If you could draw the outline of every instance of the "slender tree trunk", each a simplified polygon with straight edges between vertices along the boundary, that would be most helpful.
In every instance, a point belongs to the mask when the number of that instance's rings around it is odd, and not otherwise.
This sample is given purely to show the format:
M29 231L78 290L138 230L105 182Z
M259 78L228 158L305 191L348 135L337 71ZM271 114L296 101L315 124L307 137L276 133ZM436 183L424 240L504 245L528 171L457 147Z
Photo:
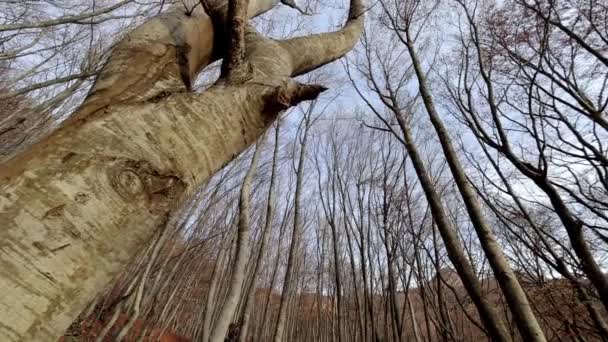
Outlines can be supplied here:
M477 277L474 272L473 268L465 254L454 229L449 221L440 197L435 188L413 139L410 128L402 118L398 117L398 122L402 131L404 143L428 202L434 219L439 232L445 245L448 256L455 268L464 286L476 307L491 339L495 341L509 341L511 340L506 330L497 313L490 302L484 297L481 285Z
M536 231L538 235L536 239L540 240L541 244L547 251L554 260L554 264L553 268L565 278L569 280L576 292L577 296L585 305L595 326L598 330L600 335L605 336L608 340L608 325L589 296L588 296L583 287L580 280L573 275L567 267L559 255L557 255L543 235L544 234L531 217L529 212L515 192L506 176L494 159L492 159L486 147L483 148L484 153L488 159L504 185L507 193L511 196L517 207L530 226ZM543 259L542 253L535 251L535 247L526 242L526 247L530 249ZM530 240L535 238L526 234ZM497 208L492 207L492 210L497 211Z
M289 310L288 303L292 298L295 285L293 277L295 276L298 262L297 255L299 251L301 232L301 194L303 190L304 169L306 148L310 129L310 113L306 113L304 120L304 131L300 150L296 180L296 187L294 199L295 203L294 217L291 242L288 257L281 297L279 307L277 322L273 336L273 341L277 342L281 342L285 333L288 312Z
M133 311L129 317L129 319L120 331L116 339L120 342L124 339L131 329L140 315L145 288L149 277L152 266L156 261L166 238L166 226L157 234L159 234L153 245L152 251L144 271L139 281L139 285L136 293L133 307Z
M127 295L121 299L121 302L117 304L115 308L114 307L114 312L111 318L104 326L101 330L97 337L96 336L95 342L102 342L107 334L109 332L120 316L127 300L129 300L133 290L135 287L139 278L140 277L135 277L137 278L133 279L126 290Z
M404 303L405 306L406 304L409 308L412 324L414 336L414 338L416 342L420 342L422 340L419 331L419 329L415 314L411 300L411 296L408 295L406 299L406 303Z
M211 333L212 319L217 298L217 290L223 270L225 260L229 251L229 246L232 240L230 233L226 233L222 245L226 244L226 246L221 246L221 248L216 259L211 278L211 281L207 293L206 304L204 310L204 314L202 332L202 341L204 342L208 341Z
M573 215L560 194L548 178L546 168L536 167L522 161L513 151L499 114L499 107L496 102L494 87L491 77L491 71L486 64L482 55L482 49L480 45L479 30L472 13L465 2L459 2L466 13L478 58L477 62L479 70L487 90L486 100L492 115L492 120L497 134L500 139L500 143L489 140L483 142L502 153L521 173L531 179L548 197L557 215L567 231L573 249L580 261L583 270L597 291L604 306L608 310L608 278L596 261L584 236L584 224ZM475 123L471 126L477 135L481 134L488 137L481 127L475 113L471 112L471 121ZM535 7L522 2L522 5L533 12L548 23L548 19ZM574 35L576 42L593 54L594 50L589 48L581 38ZM562 29L569 36L572 32L562 26L560 21L550 23ZM591 115L591 119L598 119L597 115ZM468 93L469 101L472 94Z
M280 148L279 138L280 136L280 120L277 120L275 128L275 145L273 151L272 164L269 189L266 212L265 224L262 232L261 241L258 254L256 258L252 273L252 280L248 288L245 293L246 297L246 301L242 312L241 325L241 332L239 337L239 341L243 342L246 340L250 319L250 310L255 301L256 287L256 278L261 266L265 254L265 250L271 235L272 219L273 219L276 196L275 188L278 162L278 156Z
M463 198L464 202L485 254L493 270L495 276L502 290L522 336L527 341L535 341L542 342L546 340L527 299L526 295L516 277L496 240L495 236L484 215L480 204L459 160L446 127L435 108L432 96L428 88L426 76L414 46L414 43L410 36L409 30L406 30L406 44L418 80L420 92L428 115L440 141L443 151L457 186Z
M441 321L442 330L441 332L443 340L448 340L448 329L452 330L451 329L450 322L443 293L443 289L441 277L441 272L439 256L439 248L436 235L435 226L434 224L433 227L432 236L435 255L434 256L435 269L437 272L436 280L438 309L439 309L439 314Z
M286 228L286 224L288 220L289 214L289 206L285 206L285 211L283 217L283 221L281 224L277 243L278 245L277 251L272 271L270 282L267 293L261 317L259 330L257 334L257 340L262 340L266 331L267 323L268 319L268 312L270 308L272 295L279 268L281 253L281 246Z
M262 149L258 144L252 157L250 166L244 178L241 190L239 204L239 213L236 254L231 277L229 284L229 291L226 300L223 305L218 318L214 326L211 330L209 342L219 342L223 341L228 331L229 326L236 311L243 288L246 272L246 268L250 253L250 204L251 184L254 177L258 159Z
M342 290L342 285L340 279L339 250L338 252L339 244L337 233L337 230L334 224L330 224L331 231L332 237L332 247L334 266L335 293L336 297L336 310L337 332L338 332L337 341L341 342L342 336L342 327L341 323L342 319L342 300L341 296Z

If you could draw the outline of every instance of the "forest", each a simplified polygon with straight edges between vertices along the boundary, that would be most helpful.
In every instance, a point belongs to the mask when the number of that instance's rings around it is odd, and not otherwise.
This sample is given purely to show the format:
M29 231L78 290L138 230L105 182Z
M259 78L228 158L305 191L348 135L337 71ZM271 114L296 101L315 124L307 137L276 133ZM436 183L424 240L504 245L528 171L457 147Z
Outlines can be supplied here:
M0 341L103 342L395 341L608 342L608 0L0 0Z

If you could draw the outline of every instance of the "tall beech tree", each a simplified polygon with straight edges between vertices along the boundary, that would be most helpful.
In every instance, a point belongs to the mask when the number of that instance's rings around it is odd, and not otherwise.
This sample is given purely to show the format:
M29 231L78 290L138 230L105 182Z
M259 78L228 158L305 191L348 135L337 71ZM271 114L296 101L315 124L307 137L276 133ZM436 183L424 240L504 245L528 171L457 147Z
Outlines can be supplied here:
M436 108L434 97L430 89L426 71L419 54L416 43L417 35L415 25L418 21L424 23L434 8L426 9L417 1L408 1L403 3L401 7L397 7L397 15L393 15L384 2L380 1L384 8L393 31L398 32L397 37L407 50L417 82L422 102L442 148L443 153L461 195L472 224L485 254L503 293L522 337L527 341L547 341L534 314L524 291L506 257L484 213L480 203L462 165L446 125Z
M0 254L0 340L5 341L44 341L56 339L99 291L131 262L141 247L147 244L167 222L177 203L189 196L213 174L256 140L280 112L303 101L315 99L326 87L298 83L292 78L311 71L343 56L356 44L362 31L364 10L361 0L351 0L347 23L339 31L283 40L269 39L256 32L246 20L274 7L279 1L267 0L236 1L208 0L187 13L178 5L138 26L116 44L83 104L52 134L0 167L0 239L2 246ZM217 82L200 95L190 92L192 81L201 70L218 58L224 58L223 74Z

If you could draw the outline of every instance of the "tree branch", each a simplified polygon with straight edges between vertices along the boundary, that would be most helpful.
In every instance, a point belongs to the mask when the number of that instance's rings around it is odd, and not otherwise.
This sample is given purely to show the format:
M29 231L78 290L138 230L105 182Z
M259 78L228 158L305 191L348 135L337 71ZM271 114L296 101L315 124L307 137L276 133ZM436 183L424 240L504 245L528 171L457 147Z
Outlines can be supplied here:
M342 29L336 32L324 33L284 40L280 43L291 53L294 69L291 76L296 76L301 75L340 58L350 51L358 41L363 30L364 18L364 8L362 0L351 0L348 20Z
M44 21L23 23L4 25L0 25L0 32L5 31L10 31L24 29L42 28L64 24L90 24L90 22L83 22L83 20L104 14L111 12L129 3L133 2L133 0L124 0L112 6L95 11L78 15L71 16L67 16L55 19Z
M249 0L230 0L228 11L228 26L230 41L230 45L228 49L222 65L222 77L230 82L241 83L247 80L251 75L250 67L245 59L245 54L246 50L245 43L245 34L247 22L247 13Z

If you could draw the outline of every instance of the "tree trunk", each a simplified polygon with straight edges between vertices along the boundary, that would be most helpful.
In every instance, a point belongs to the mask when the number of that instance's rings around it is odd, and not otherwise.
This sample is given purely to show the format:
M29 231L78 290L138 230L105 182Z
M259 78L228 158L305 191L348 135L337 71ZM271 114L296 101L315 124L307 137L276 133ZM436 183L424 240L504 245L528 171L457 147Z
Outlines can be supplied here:
M272 339L276 342L280 342L284 340L284 336L286 329L289 307L289 303L292 299L293 293L296 287L297 278L293 279L296 276L297 270L300 237L301 233L300 229L301 223L301 214L300 210L301 206L301 197L304 173L304 165L307 140L310 129L310 117L311 113L306 113L304 119L304 131L300 150L296 180L296 186L294 198L295 204L294 218L292 232L292 236L289 251L282 292L279 305L277 322Z
M432 214L441 237L445 245L448 256L455 268L464 286L476 307L490 338L495 341L509 341L511 340L500 318L488 300L483 294L480 282L476 275L472 266L464 253L463 248L458 238L456 231L450 223L440 196L436 189L419 153L411 134L411 129L401 117L396 118L402 131L404 143L424 192Z
M215 305L217 301L217 290L223 269L226 256L229 252L230 247L228 247L231 243L232 238L230 233L226 234L226 235L221 243L220 250L216 258L209 286L205 303L205 308L200 310L204 312L202 328L202 336L201 341L208 341L211 332L212 320L215 309Z
M250 255L250 201L251 185L257 165L257 161L261 152L261 147L257 145L251 161L250 166L243 181L240 195L238 228L236 254L232 273L229 286L230 286L226 301L221 309L218 319L211 330L209 342L220 342L224 340L233 316L237 308L240 297L242 292L245 279L247 263Z
M246 297L240 320L241 326L239 341L245 342L250 322L250 309L254 304L256 292L256 280L265 254L265 250L271 236L272 221L274 213L274 209L276 200L276 193L275 191L279 152L280 148L280 118L275 125L275 144L273 152L270 182L268 193L265 222L262 234L258 254L256 258L252 273L252 278L245 293Z
M525 293L518 281L501 248L497 243L496 238L483 213L480 204L459 160L446 128L435 108L433 99L428 87L425 73L420 62L411 37L409 31L406 31L407 42L406 44L419 85L421 96L428 115L437 135L456 184L461 194L483 250L511 310L519 330L524 340L542 342L546 341L545 337L531 308Z

